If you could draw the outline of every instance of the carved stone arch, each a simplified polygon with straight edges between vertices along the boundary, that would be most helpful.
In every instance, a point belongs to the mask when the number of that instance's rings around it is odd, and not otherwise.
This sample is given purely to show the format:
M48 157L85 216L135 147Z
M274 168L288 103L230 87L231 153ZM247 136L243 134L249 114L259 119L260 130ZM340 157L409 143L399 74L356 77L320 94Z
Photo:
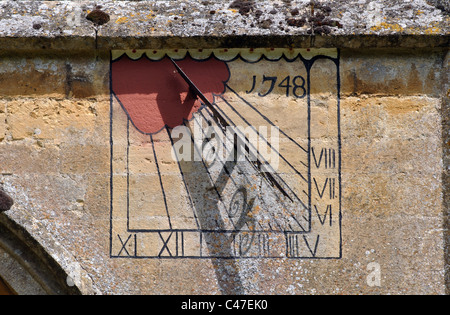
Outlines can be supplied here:
M24 295L77 295L81 294L79 289L75 286L69 286L67 283L67 274L63 269L25 229L10 219L4 214L0 214L0 281L5 290L15 294Z

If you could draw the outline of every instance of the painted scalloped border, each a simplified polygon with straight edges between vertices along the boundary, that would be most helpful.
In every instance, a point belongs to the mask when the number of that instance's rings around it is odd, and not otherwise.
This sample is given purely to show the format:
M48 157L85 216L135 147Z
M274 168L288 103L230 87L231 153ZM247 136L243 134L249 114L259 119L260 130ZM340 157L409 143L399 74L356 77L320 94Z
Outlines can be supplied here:
M213 55L219 60L227 62L234 60L239 56L247 62L257 62L263 57L269 60L274 61L280 60L284 56L287 60L292 60L301 55L304 59L309 60L318 55L327 56L333 58L337 58L338 53L337 49L332 48L320 49L314 49L274 48L222 48L220 49L188 49L142 50L112 50L111 53L112 61L114 61L126 54L131 60L137 60L143 57L144 55L151 60L158 61L168 56L176 60L184 59L189 54L193 59L200 60L204 60L208 59Z

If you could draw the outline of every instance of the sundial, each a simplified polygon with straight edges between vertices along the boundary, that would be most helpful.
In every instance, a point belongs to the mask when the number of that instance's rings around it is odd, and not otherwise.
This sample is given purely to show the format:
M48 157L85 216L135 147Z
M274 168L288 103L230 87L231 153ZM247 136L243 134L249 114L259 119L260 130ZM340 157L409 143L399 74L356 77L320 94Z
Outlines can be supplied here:
M111 51L111 231L111 258L174 259L336 258L341 258L341 165L339 52L334 49L188 49Z

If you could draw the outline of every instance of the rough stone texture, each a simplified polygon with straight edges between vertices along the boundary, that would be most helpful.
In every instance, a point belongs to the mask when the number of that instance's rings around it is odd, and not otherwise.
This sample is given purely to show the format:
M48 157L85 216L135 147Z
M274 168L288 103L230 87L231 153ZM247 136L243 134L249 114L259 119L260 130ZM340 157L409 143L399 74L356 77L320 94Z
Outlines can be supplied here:
M417 0L369 0L349 1L345 0L317 1L313 11L309 0L275 1L257 1L242 10L241 1L224 0L220 1L102 1L102 9L110 15L110 22L96 29L85 16L96 7L96 2L76 1L2 1L0 7L0 44L11 49L34 49L89 50L96 46L105 49L150 48L205 48L257 46L298 47L344 47L348 48L371 47L428 47L433 46L448 47L449 24L448 2Z
M81 294L77 287L68 285L67 279L68 275L54 259L49 255L48 250L44 248L21 226L9 219L4 214L0 214L0 273L3 280L7 282L10 289L12 289L12 293L23 295L36 295L49 294L53 295L64 294Z
M102 2L103 9L111 14L111 21L98 29L98 39L92 24L83 18L94 6L94 2L42 2L4 1L0 3L0 152L0 182L17 203L6 215L28 231L69 275L84 294L210 294L227 293L290 294L445 294L449 284L449 156L450 144L448 66L449 19L446 1L327 1L332 10L329 17L343 26L329 26L330 34L308 36L309 21L303 27L289 26L286 19L308 19L309 1L256 1L252 9L229 8L232 1L202 1ZM110 258L110 140L109 49L206 47L241 47L247 45L290 47L340 47L342 155L342 260L301 260L279 259L241 260L238 267L229 260L139 260ZM368 265L375 262L381 267L381 287L367 285Z
M449 82L450 76L449 69L450 55L448 52L443 64L443 69L448 74L443 76L443 81L442 103L443 109L442 113L443 147L443 151L444 169L443 174L444 196L444 210L443 214L444 220L444 238L446 246L445 248L446 272L447 294L450 294L450 211L450 145L450 86Z

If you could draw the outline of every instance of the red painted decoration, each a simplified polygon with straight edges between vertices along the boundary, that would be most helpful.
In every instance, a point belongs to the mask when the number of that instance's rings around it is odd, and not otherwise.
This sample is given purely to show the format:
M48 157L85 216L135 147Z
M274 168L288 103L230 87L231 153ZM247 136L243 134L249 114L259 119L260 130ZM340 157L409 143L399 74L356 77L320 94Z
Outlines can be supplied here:
M151 134L158 132L166 126L173 128L182 124L185 119L190 120L192 116L201 106L200 101L196 100L189 91L189 86L176 71L175 67L168 58L153 62L145 57L135 61L125 56L112 64L112 90L123 106L134 126L142 133ZM225 62L213 58L203 61L197 61L188 56L184 59L176 62L199 89L212 103L214 94L222 94L225 88L224 83L230 78L229 70Z

